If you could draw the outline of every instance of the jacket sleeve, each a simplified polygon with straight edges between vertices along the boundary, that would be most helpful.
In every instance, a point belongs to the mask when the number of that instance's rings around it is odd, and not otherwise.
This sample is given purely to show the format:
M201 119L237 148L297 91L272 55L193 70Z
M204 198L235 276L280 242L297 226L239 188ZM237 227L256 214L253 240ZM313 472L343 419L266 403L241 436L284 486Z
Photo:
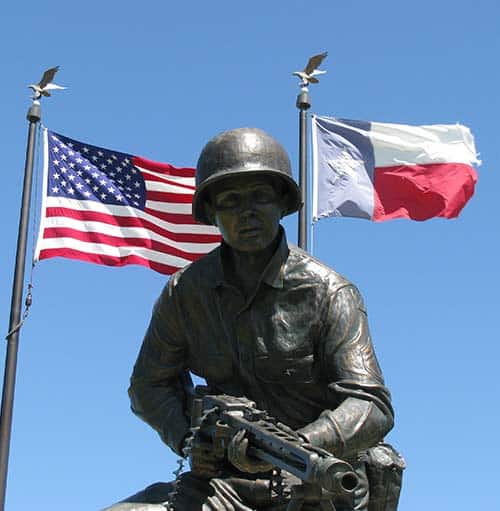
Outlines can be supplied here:
M346 285L335 292L326 305L323 314L322 332L320 336L319 357L322 376L327 385L327 391L331 401L335 408L324 410L316 420L298 431L313 444L326 449L340 457L348 458L380 441L393 425L393 412L390 400L390 394L384 383L381 371L375 355L368 327L366 313L361 296L353 285Z
M182 327L182 313L175 287L176 276L172 276L154 307L151 320L145 335L131 378L129 393L132 411L157 431L164 442L176 452L181 455L182 443L190 427L186 414L186 394L182 384L182 375L186 366L187 348Z

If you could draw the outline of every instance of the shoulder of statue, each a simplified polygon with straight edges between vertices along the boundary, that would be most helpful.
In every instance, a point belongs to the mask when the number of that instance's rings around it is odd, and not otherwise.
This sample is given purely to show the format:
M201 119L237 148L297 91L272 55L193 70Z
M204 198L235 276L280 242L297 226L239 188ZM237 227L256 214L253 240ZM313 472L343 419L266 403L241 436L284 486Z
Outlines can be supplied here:
M290 251L287 263L290 267L297 270L308 278L327 285L331 291L344 287L353 285L348 279L326 264L310 254L296 246L289 244Z
M220 263L220 247L216 247L215 249L187 265L172 275L169 280L168 287L171 289L188 289L194 287L198 288L203 287L203 284L210 285L216 277L217 269Z

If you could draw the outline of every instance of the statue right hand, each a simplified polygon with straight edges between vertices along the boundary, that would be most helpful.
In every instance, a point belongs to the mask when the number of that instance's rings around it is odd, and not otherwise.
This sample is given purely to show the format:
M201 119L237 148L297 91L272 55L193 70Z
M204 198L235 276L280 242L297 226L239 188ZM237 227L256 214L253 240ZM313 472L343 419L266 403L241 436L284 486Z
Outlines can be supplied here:
M195 475L202 478L209 479L219 476L221 474L223 464L222 460L216 457L214 452L212 443L204 437L200 435L196 435L193 440L189 455L191 470Z

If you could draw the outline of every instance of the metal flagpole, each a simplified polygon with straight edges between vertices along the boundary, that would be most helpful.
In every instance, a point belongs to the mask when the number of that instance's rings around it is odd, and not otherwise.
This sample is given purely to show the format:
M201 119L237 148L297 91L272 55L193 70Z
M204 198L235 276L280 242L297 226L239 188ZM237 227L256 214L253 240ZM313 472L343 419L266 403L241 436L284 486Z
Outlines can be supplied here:
M27 116L29 123L28 139L26 151L24 180L20 215L11 305L9 328L6 338L7 342L6 360L5 364L0 419L0 511L4 511L11 432L19 337L19 333L23 322L21 318L22 299L24 283L26 253L34 158L37 125L41 119L41 109L39 99L43 96L50 96L50 90L65 89L51 82L59 68L55 67L46 70L40 82L29 86L34 92L32 103L28 111ZM29 307L28 296L26 306Z
M307 111L311 106L308 88L309 83L317 83L320 81L315 77L326 72L317 69L321 63L327 56L327 51L310 58L304 70L294 72L293 75L298 76L300 80L299 86L301 90L297 97L296 105L299 110L299 183L301 190L302 207L299 213L298 236L298 246L306 251L308 246L307 233L307 224L308 220L307 209L308 198L307 181Z
M307 238L307 203L308 199L307 184L307 111L311 105L307 87L303 87L301 91L298 95L296 105L299 110L299 183L301 190L302 207L299 212L298 237L298 246L304 250L307 250L308 241Z
M4 510L12 418L19 335L21 320L22 298L23 293L27 239L32 182L36 129L41 117L40 103L34 100L26 115L29 123L28 139L26 153L24 181L18 234L17 247L14 275L9 326L7 337L7 348L4 375L0 421L0 511Z

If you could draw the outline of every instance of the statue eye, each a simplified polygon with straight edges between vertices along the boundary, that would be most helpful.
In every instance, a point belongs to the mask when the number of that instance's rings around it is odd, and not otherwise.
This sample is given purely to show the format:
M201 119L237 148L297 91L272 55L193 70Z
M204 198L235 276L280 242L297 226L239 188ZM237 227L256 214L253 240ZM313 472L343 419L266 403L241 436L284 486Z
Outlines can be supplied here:
M221 209L230 209L236 207L240 202L238 194L234 193L222 193L217 195L215 199L215 208L220 210Z
M261 187L254 192L255 202L261 204L267 204L276 200L277 196L276 192L273 187L269 186L264 186L266 187Z

